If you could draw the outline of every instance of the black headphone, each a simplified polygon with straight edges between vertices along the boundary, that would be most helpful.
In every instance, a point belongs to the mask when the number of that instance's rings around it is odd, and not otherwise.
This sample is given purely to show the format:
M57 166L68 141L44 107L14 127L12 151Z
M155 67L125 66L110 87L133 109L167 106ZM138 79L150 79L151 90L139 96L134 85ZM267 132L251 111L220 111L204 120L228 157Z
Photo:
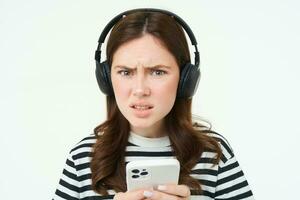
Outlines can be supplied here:
M106 60L101 63L101 45L103 44L106 37L108 33L115 24L121 19L125 16L132 13L141 11L144 12L159 12L168 15L172 17L183 27L185 31L188 35L192 43L195 47L195 64L187 63L181 67L180 78L177 91L177 98L192 98L197 89L199 82L201 73L199 67L200 62L199 53L197 47L197 42L195 37L193 33L185 21L175 14L166 10L157 9L153 8L141 8L135 9L125 11L121 13L115 17L107 24L102 32L98 41L98 46L95 52L96 67L96 71L95 71L98 84L101 91L105 94L109 96L114 95L111 79L110 66Z

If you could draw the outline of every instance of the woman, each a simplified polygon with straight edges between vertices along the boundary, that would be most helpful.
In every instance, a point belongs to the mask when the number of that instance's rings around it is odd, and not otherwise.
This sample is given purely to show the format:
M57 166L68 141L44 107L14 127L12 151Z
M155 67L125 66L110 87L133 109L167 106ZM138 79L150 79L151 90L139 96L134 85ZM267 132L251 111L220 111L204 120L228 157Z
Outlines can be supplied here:
M193 121L191 111L192 97L197 87L199 77L197 47L195 55L195 65L191 65L188 45L183 31L182 24L176 15L166 11L149 9L141 9L128 12L120 19L115 22L108 40L106 51L107 61L100 63L99 46L96 52L97 68L97 78L100 88L107 96L107 120L95 128L93 134L83 139L70 151L63 174L53 199L114 199L118 200L163 199L253 199L252 193L230 146L225 138L199 122ZM128 162L135 160L158 158L177 158L180 163L180 175L178 184L172 184L162 185L156 188L145 188L132 191L126 191L125 167ZM190 68L195 68L188 77L182 75ZM109 30L105 30L99 41L103 41ZM189 32L189 36L193 43L193 35ZM191 79L189 83L183 83L186 79Z

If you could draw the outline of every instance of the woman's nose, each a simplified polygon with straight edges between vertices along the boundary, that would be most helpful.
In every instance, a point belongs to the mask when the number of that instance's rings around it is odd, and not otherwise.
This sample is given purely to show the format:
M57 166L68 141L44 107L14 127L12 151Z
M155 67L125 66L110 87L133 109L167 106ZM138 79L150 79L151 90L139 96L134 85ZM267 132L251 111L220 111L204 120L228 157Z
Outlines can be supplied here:
M150 95L150 89L147 85L147 81L146 81L144 76L142 75L137 75L135 83L134 90L133 92L134 96L146 96Z

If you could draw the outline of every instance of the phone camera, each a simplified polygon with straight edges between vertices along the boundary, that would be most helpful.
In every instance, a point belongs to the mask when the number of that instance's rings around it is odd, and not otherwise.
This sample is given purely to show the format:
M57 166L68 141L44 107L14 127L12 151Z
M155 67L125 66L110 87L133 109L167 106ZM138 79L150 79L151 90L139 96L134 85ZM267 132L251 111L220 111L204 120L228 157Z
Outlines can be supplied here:
M139 178L139 175L132 175L132 178L137 179L135 178Z
M145 171L146 172L141 172L140 175L147 175L149 173Z
M133 168L132 173L138 174L140 171L138 169L134 169Z

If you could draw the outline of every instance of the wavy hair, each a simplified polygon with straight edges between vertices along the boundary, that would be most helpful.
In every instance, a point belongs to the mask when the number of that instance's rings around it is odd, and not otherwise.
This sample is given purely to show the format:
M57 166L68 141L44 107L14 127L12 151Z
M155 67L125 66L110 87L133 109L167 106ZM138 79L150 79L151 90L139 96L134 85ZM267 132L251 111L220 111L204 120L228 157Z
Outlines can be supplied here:
M94 132L97 137L97 141L93 147L91 164L90 165L92 173L92 186L93 190L102 195L108 195L107 190L113 189L117 192L126 192L125 163L125 155L126 147L130 130L130 125L128 121L122 114L117 106L115 96L106 96L107 106L107 120L95 127ZM165 123L173 152L180 163L180 171L179 184L184 184L201 193L201 183L197 180L190 176L191 171L205 150L216 152L215 164L220 160L221 154L221 149L216 140L205 133L213 132L210 127L205 126L202 122L193 122L191 109L192 103L192 99L176 98L174 105L171 110L165 117ZM150 34L158 38L174 57L179 67L184 66L185 63L190 62L190 55L187 42L182 27L171 17L163 13L151 12L137 12L128 15L120 20L113 28L108 39L106 51L107 59L110 66L111 66L114 53L121 45L134 39L142 37L145 34Z

